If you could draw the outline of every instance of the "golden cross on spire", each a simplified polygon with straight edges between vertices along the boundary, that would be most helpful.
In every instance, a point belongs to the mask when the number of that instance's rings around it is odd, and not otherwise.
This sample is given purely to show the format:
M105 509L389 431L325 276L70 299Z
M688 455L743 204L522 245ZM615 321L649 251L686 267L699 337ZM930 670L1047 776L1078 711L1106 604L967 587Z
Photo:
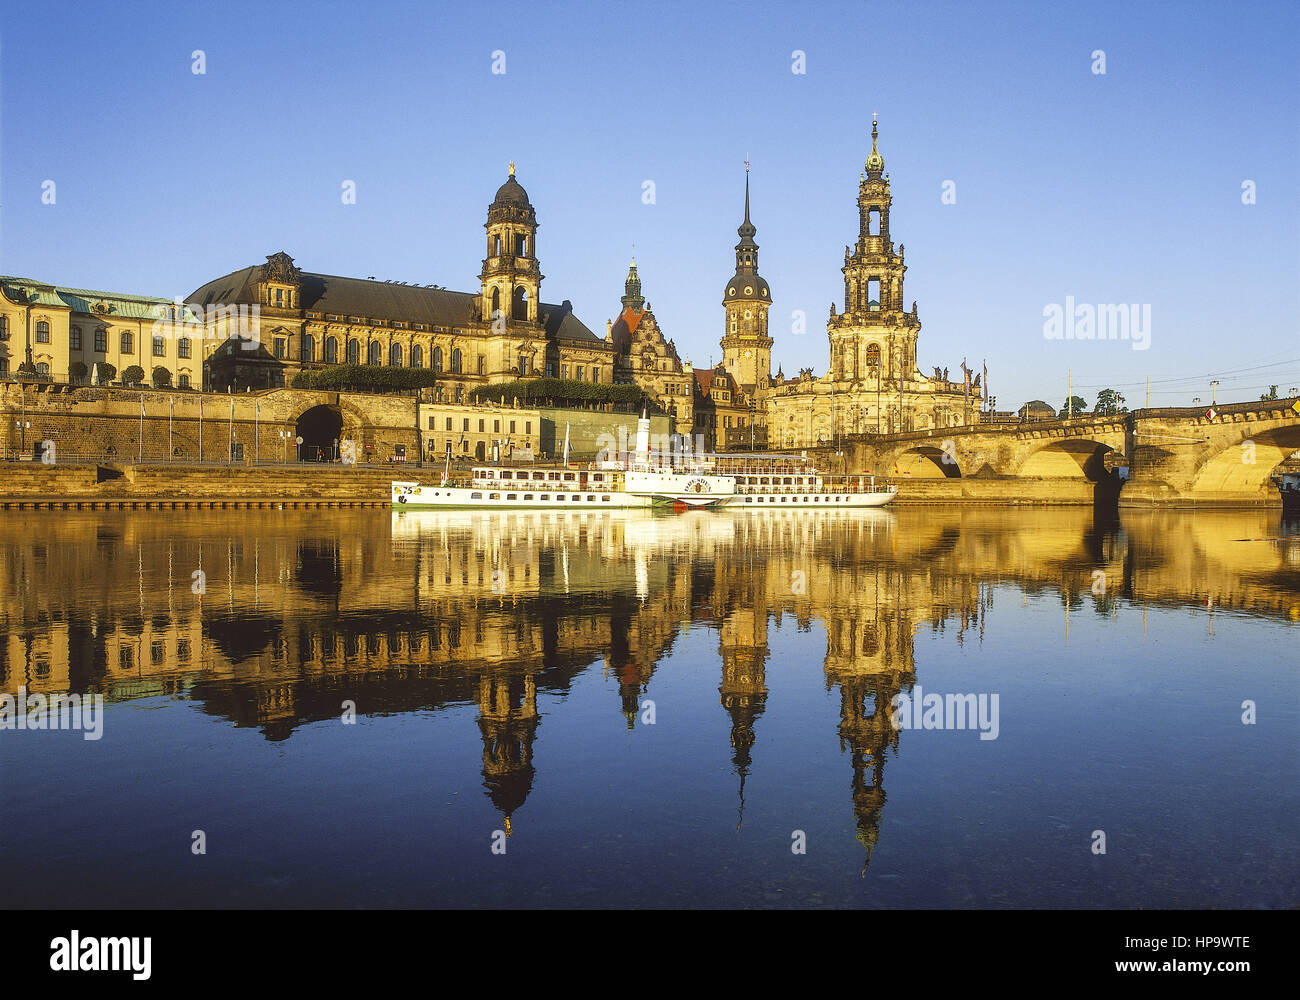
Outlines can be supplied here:
M747 174L750 169L750 162L746 153L745 166Z
M515 175L515 165L514 161L510 161L508 167L510 177Z

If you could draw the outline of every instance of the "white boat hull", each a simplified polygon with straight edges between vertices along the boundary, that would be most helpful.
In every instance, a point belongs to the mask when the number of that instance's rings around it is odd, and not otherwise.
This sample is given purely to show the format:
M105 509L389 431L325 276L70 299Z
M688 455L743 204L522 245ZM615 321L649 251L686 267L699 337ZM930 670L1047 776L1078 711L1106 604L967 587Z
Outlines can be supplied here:
M662 506L677 506L700 508L715 506L729 498L731 494L663 493L649 495L607 490L536 490L430 485L408 482L393 482L391 502L394 509L460 508L465 509L646 509Z
M809 510L864 509L884 507L893 501L897 495L897 488L885 491L853 493L826 493L820 492L751 494L737 495L729 499L724 506L728 509L770 509L774 507L784 509L796 508Z

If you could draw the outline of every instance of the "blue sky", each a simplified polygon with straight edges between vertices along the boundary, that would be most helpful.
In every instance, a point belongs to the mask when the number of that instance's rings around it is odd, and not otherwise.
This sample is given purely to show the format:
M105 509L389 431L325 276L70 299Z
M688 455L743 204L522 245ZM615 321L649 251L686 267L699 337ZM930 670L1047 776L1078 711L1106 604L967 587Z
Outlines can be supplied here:
M842 249L857 237L856 185L878 111L881 149L893 186L892 237L907 247L906 301L919 303L921 369L987 362L1000 409L1034 398L1063 401L1068 371L1089 403L1108 384L1140 407L1149 375L1153 405L1189 405L1219 377L1218 399L1253 399L1270 384L1300 386L1300 17L1296 3L899 4L376 4L11 4L0 33L0 271L78 287L175 296L283 248L306 270L476 290L487 206L512 159L538 213L544 300L571 299L578 315L598 334L615 314L633 244L646 295L666 333L697 366L720 359L721 292L733 269L748 154L761 269L773 292L774 368L826 370L828 306L843 306ZM1150 345L1044 339L1044 307L1075 303L1151 305ZM808 333L791 334L793 311L806 312ZM356 205L342 204L342 181L356 181ZM205 52L206 74L191 73L192 50ZM56 204L42 204L43 181L56 181ZM491 73L494 50L506 52L505 75ZM793 51L805 52L806 74L792 73ZM1255 182L1256 203L1242 204L1244 181ZM1105 51L1105 75L1093 73L1095 49ZM655 182L655 204L642 202L644 180ZM954 182L956 203L941 202L944 181Z

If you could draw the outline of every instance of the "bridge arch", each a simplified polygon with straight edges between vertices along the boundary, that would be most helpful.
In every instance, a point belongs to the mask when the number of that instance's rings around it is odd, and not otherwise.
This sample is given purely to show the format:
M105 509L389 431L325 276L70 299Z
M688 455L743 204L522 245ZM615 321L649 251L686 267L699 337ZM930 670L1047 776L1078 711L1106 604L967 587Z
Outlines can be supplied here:
M931 445L919 445L902 452L895 457L893 474L913 478L924 479L961 478L962 472L959 463L953 453Z
M1113 450L1110 445L1087 438L1069 438L1053 441L1030 453L1022 462L1018 471L1019 476L1034 478L1077 478L1081 476L1092 482L1098 482L1109 474L1105 466L1105 455Z
M1207 456L1193 476L1190 490L1194 494L1256 494L1267 495L1273 490L1269 478L1278 465L1300 449L1300 424L1291 424L1251 433L1243 431L1241 438Z

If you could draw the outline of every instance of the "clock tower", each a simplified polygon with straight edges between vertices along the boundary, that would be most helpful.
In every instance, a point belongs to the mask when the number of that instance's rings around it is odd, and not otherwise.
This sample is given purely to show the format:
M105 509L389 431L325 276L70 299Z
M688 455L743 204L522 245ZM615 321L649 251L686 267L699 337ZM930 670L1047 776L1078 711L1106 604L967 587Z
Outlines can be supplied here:
M756 229L750 220L749 201L749 164L746 160L746 178L744 219L738 230L740 240L736 247L736 271L724 290L725 328L721 344L723 352L723 365L737 382L749 393L762 392L770 379L770 352L774 340L768 336L768 311L772 302L768 285L758 272L758 245L754 239Z

